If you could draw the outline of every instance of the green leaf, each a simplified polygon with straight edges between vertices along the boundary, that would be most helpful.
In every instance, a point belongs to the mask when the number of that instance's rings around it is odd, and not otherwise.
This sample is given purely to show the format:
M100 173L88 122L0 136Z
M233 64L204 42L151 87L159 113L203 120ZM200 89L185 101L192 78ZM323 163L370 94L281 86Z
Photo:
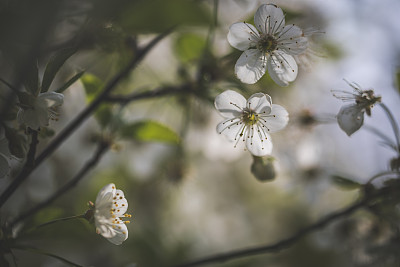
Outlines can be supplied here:
M334 175L331 177L334 185L335 185L341 189L346 190L352 190L359 189L363 186L361 184L352 180L348 178L343 177L338 175Z
M82 72L79 72L69 79L64 85L59 88L55 90L55 92L60 93L64 92L67 89L78 80L81 78L85 71L80 71Z
M26 76L25 77L23 81L23 83L27 91L31 94L35 96L37 96L38 95L40 91L40 87L38 75L38 66L36 61L30 65Z
M275 178L276 174L275 169L273 164L274 158L272 157L261 157L253 156L253 162L251 166L251 170L252 174L256 177L256 179L262 182L269 181L273 180Z
M91 74L85 73L81 78L81 80L85 89L86 94L88 103L89 102L91 101L100 93L104 86L104 84L100 79L95 76ZM94 115L101 127L104 128L111 122L113 118L112 105L108 104L101 104L97 110L96 111Z
M400 92L400 68L398 68L396 72L396 82L395 80L397 88L399 94Z
M81 77L81 81L83 84L87 96L87 100L90 101L91 101L100 93L104 86L104 84L99 78L94 75L87 73Z
M119 130L120 137L127 140L146 141L161 142L175 144L179 144L180 140L179 136L172 130L168 127L158 122L152 121L140 121L122 126Z
M26 154L27 150L27 142L25 136L21 135L14 129L5 126L4 128L6 137L9 143L9 150L11 154L18 158L24 158Z
M74 48L69 48L58 51L51 59L50 59L46 66L46 68L43 77L42 83L41 92L47 92L50 86L59 70L68 58L70 58L77 50Z
M202 56L206 44L206 40L202 37L198 35L191 33L185 33L187 34L182 34L176 39L175 46L175 51L180 60L184 62L189 62L198 59Z

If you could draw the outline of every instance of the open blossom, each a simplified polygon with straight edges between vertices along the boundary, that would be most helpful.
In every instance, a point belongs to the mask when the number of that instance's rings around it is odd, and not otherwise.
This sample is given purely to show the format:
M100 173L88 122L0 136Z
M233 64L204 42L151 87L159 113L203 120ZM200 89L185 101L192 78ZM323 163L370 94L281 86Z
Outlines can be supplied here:
M270 154L273 146L269 134L283 129L287 124L289 119L287 110L279 105L273 104L270 96L263 93L258 93L254 94L247 100L240 94L231 90L227 90L216 97L215 102L215 107L226 120L217 125L217 132L226 135L230 141L234 141L236 146L242 140L245 144L247 149L255 156L264 156Z
M98 194L96 199L94 211L94 219L96 228L96 232L106 238L112 243L116 245L119 245L128 238L128 230L126 225L130 221L125 221L120 218L128 218L132 216L125 213L128 207L128 203L124 196L123 191L116 189L115 185L112 183L103 187Z
M48 126L50 119L57 120L59 114L57 112L57 108L63 104L63 95L59 93L53 92L47 92L39 94L37 97L31 97L29 103L21 104L17 116L18 121L23 124L24 124L32 129L36 130L41 127Z
M235 73L240 80L245 83L252 84L258 81L265 73L267 68L270 76L279 86L287 86L289 82L294 81L297 76L298 69L297 64L293 56L303 53L307 48L307 39L301 29L293 24L285 25L285 17L281 9L273 4L264 4L259 7L255 14L254 19L255 27L247 23L235 23L230 26L229 32L227 37L230 44L237 49L244 51L236 63L235 68Z
M340 127L349 137L351 135L359 129L360 129L363 124L364 120L364 113L371 117L371 109L374 104L381 101L381 96L374 96L374 92L372 89L362 90L358 84L354 83L350 83L346 81L349 85L353 88L354 92L350 92L333 90L334 94L335 97L344 101L345 102L354 102L342 107L337 115L337 120ZM341 95L335 94L340 91Z

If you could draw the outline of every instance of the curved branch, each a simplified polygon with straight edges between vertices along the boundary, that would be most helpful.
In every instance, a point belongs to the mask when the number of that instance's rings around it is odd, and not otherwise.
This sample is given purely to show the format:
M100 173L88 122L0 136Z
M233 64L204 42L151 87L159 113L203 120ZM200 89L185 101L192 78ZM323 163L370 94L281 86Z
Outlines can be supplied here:
M49 205L64 194L73 188L91 169L95 167L100 160L104 153L110 148L110 143L102 141L99 145L96 151L93 156L83 167L75 176L73 179L72 179L62 187L60 188L44 201L38 204L32 208L21 214L10 223L9 227L10 229L18 223L29 217L33 215L42 209Z
M317 230L321 229L327 225L343 217L350 215L359 209L367 206L379 197L386 196L390 193L397 193L398 187L392 188L386 187L388 188L383 188L376 193L364 197L355 203L344 209L330 214L311 225L302 229L293 235L285 239L283 239L273 244L264 245L236 250L229 252L217 254L194 261L174 266L175 267L187 267L198 266L213 263L220 263L239 258L261 254L278 252L284 249L286 249L293 245L302 238L308 234Z
M100 95L88 106L65 128L53 140L36 159L32 168L24 168L21 172L11 183L0 196L0 209L8 199L25 179L29 176L34 169L38 166L60 146L83 122L89 117L108 96L117 85L133 70L151 49L162 39L171 32L171 30L157 36L148 44L143 49L139 49L137 53L127 66L112 79L105 87Z

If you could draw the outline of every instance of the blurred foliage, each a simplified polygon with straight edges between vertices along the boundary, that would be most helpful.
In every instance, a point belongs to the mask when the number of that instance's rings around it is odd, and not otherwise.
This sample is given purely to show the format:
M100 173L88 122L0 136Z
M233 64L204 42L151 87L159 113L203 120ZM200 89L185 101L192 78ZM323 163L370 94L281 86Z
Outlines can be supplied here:
M126 124L119 128L119 136L124 139L128 140L143 141L147 141L164 142L174 144L179 144L180 140L179 136L172 130L166 126L154 121L142 121Z

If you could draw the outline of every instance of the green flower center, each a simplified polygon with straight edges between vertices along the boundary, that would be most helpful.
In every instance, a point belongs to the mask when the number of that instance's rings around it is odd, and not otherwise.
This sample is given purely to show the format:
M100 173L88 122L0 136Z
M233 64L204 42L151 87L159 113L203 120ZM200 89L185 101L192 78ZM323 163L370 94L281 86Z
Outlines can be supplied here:
M257 113L251 110L247 109L246 108L243 112L242 119L245 125L253 125L257 123L259 118Z
M261 36L261 38L258 42L257 47L260 51L266 52L270 52L275 50L277 46L277 42L273 36L269 35L263 35L265 36Z

